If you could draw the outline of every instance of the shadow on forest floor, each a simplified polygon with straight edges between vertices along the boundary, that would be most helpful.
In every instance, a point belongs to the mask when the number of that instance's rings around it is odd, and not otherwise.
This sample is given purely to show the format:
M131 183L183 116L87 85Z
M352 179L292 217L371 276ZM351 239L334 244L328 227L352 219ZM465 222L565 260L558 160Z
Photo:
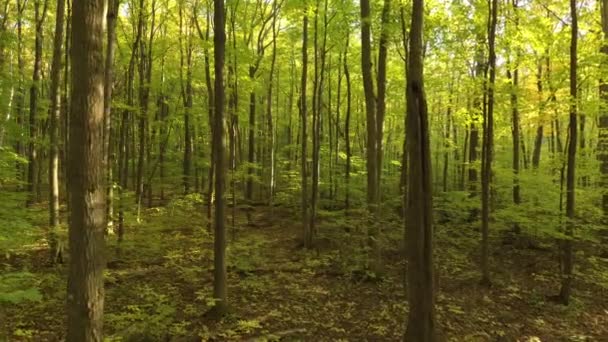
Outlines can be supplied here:
M204 314L212 305L212 237L208 232L204 208L186 203L147 209L140 224L130 216L119 259L114 235L108 235L108 267L106 274L105 332L108 341L196 341L205 340L264 341L271 340L302 341L348 340L399 341L404 331L407 309L403 277L403 266L398 249L402 228L399 222L386 223L385 274L372 282L369 276L361 276L365 256L356 234L364 237L364 229L353 214L349 220L335 213L328 213L320 219L319 231L322 236L317 250L304 251L297 244L299 216L284 208L256 207L252 214L254 225L247 225L244 211L237 211L234 229L229 223L228 274L230 313L220 321L209 321ZM594 284L585 276L586 272L598 272L582 252L577 256L578 272L573 301L568 308L548 302L546 296L556 293L558 284L556 254L550 250L516 249L499 245L497 237L493 250L493 287L488 290L477 286L478 274L475 260L478 232L463 226L441 227L437 228L436 259L439 282L437 301L438 322L449 341L535 341L534 336L543 341L605 341L608 334L608 297L606 289ZM63 338L66 266L48 267L45 245L41 244L17 253L3 263L2 272L28 270L35 275L43 300L34 302L2 303L0 310L0 340L17 341L57 341Z

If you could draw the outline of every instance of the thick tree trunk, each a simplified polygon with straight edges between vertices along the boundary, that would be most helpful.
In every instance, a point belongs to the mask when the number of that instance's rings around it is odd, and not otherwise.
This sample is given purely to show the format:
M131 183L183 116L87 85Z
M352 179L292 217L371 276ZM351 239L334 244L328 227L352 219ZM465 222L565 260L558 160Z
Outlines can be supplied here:
M74 1L72 24L73 28L72 43L72 88L70 128L70 148L69 185L71 205L69 234L70 254L68 281L67 311L68 315L66 340L70 342L95 342L103 340L103 317L104 295L103 282L104 256L105 204L105 180L103 147L104 113L104 64L103 43L105 20L105 1L101 0Z
M437 340L435 316L435 279L433 261L433 230L432 207L432 175L430 155L430 137L427 107L423 79L423 41L424 0L413 0L412 20L409 43L410 45L407 81L407 147L409 163L406 226L407 252L408 269L407 278L408 297L410 310L404 340L414 342L432 342Z

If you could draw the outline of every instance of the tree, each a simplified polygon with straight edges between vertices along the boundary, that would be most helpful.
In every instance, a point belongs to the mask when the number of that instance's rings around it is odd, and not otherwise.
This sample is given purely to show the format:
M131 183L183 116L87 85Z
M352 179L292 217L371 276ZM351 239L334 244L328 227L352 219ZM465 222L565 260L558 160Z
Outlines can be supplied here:
M604 79L600 79L600 98L601 102L599 124L599 139L598 150L600 162L601 186L603 190L602 201L602 208L605 216L608 217L608 82ZM603 39L600 52L604 55L605 58L608 57L608 0L603 0L600 2L601 16L601 22L603 35ZM605 60L602 66L605 70L607 64Z
M413 0L412 7L412 18L409 36L409 55L407 73L407 130L406 134L408 158L408 181L406 220L407 255L408 267L407 280L410 311L405 334L405 341L433 342L437 340L435 316L435 280L433 260L433 231L432 178L430 152L430 137L427 105L424 87L423 68L423 42L424 0Z
M103 318L104 296L103 276L104 262L104 242L106 193L103 150L104 110L104 64L103 43L105 20L105 0L92 0L90 1L75 1L73 6L71 55L72 71L72 95L71 99L69 175L70 209L69 245L70 253L67 306L68 322L66 339L70 342L90 342L103 340Z
M214 36L214 107L215 111L214 116L213 141L214 150L214 166L216 171L215 184L214 188L215 192L214 257L214 289L213 293L216 301L214 308L216 314L221 315L225 313L227 306L226 263L225 251L226 247L225 216L224 200L225 180L225 152L224 129L224 108L225 96L223 71L224 65L226 37L225 30L225 23L224 0L214 0L214 25L215 29Z
M301 206L302 214L303 236L303 240L305 248L312 248L313 238L312 232L310 229L308 214L308 194L307 159L307 96L306 96L308 69L308 21L307 6L305 1L303 12L304 12L302 22L303 27L302 32L302 66L300 94L299 108L301 123Z
M44 0L43 8L41 8L41 0L34 1L36 37L35 40L35 55L32 80L32 84L30 88L30 102L29 125L28 162L28 189L29 195L28 204L32 204L39 201L40 195L38 172L37 133L38 129L37 117L39 108L38 99L41 78L42 66L43 28L46 16L48 0Z
M492 163L494 147L494 97L496 78L496 59L495 44L497 20L497 0L489 0L490 5L489 30L488 36L489 40L489 84L487 87L487 113L484 119L484 138L482 154L482 223L481 231L482 233L481 250L481 269L482 275L481 280L481 284L485 286L490 286L488 245L490 213L490 199L491 193L490 188L492 180Z
M120 0L110 0L107 15L107 44L105 64L104 87L104 148L105 166L107 174L106 180L107 184L107 222L110 227L113 223L113 176L112 171L114 158L111 147L112 129L112 120L111 116L112 110L112 97L114 73L114 56L116 48L116 23L120 4Z
M512 89L510 98L511 102L512 120L511 125L513 146L512 149L513 153L512 160L513 178L512 193L513 203L518 206L521 202L520 185L519 177L520 171L520 117L518 97L519 85L519 49L517 49L515 60L513 63L512 71L507 71L507 75L511 80ZM513 0L512 4L513 12L515 19L515 31L519 30L518 5L518 0ZM516 222L514 225L514 231L518 232L520 228Z
M558 299L563 305L568 305L570 299L573 275L573 241L575 210L575 193L576 179L575 175L576 161L577 139L578 128L577 125L577 57L578 35L578 21L576 0L570 0L570 11L572 20L571 27L570 66L570 104L569 127L569 139L567 155L566 198L566 215L568 220L565 232L567 238L562 241L563 255L563 270L561 287Z
M62 65L62 49L64 28L65 0L58 0L56 6L56 12L55 33L53 43L53 52L51 72L51 84L50 95L51 105L49 111L49 133L50 137L49 156L49 214L50 236L49 240L50 244L51 259L52 263L59 256L57 252L58 243L56 235L56 229L59 224L59 173L58 126L60 118L61 102L60 89Z
M382 25L379 45L377 81L377 92L374 88L374 82L372 76L371 14L370 4L369 0L360 0L361 18L361 65L365 102L366 124L367 129L366 150L367 188L367 201L369 212L373 215L378 215L380 196L380 188L382 153L382 142L385 108L386 78L386 64L388 44L388 25L390 10L390 0L384 0L382 15ZM371 260L373 270L377 272L381 267L380 254L380 247L378 243L379 231L377 223L372 219L369 230L369 243L372 254Z

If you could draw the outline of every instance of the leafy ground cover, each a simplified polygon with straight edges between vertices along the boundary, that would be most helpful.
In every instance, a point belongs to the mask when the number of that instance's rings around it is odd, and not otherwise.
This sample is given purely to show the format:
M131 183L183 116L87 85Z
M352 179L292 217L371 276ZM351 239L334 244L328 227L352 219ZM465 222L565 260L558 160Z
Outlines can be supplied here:
M346 219L343 212L321 212L318 249L306 251L299 247L297 214L288 208L254 207L249 225L243 208L236 211L235 226L229 229L228 263L230 314L219 321L207 317L206 312L212 305L212 241L201 202L186 200L172 201L168 206L146 209L139 224L134 216L129 216L127 233L120 249L111 233L107 237L108 265L106 276L105 330L108 341L265 341L269 340L304 341L336 340L341 341L398 341L404 333L407 308L404 284L404 266L400 250L401 224L396 220L387 220L384 226L384 274L378 275L365 273L365 225L359 213L353 210ZM567 307L552 303L546 297L557 292L558 276L557 256L548 240L530 249L504 244L500 235L492 236L494 284L489 290L477 286L477 230L465 225L445 224L437 228L436 258L439 277L438 284L437 310L443 336L450 341L560 341L605 341L608 334L608 307L606 261L594 257L593 251L579 250L574 301ZM0 284L0 341L57 341L63 338L65 323L66 266L49 267L43 229L37 229L40 237L2 257ZM42 215L33 214L44 209L36 207L29 212L32 227L43 226Z

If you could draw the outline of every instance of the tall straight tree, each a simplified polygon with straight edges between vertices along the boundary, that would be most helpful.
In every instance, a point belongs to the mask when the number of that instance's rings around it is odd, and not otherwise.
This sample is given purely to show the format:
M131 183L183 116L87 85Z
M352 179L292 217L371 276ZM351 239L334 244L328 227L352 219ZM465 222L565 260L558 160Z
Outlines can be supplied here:
M386 81L386 66L388 43L388 29L390 9L390 0L384 0L381 22L381 32L378 50L377 92L374 88L372 60L371 29L371 9L369 0L360 0L361 20L361 63L364 91L367 131L366 148L367 188L367 202L370 213L377 216L379 207L382 154L382 141L385 109ZM368 243L372 252L371 264L374 271L381 271L380 248L378 242L379 228L375 221L370 226Z
M56 258L57 242L56 229L59 224L59 180L58 125L61 107L60 100L60 89L62 65L62 50L65 15L65 0L58 0L56 6L56 13L55 32L53 44L53 53L51 71L51 88L50 90L51 104L49 112L49 133L50 137L49 160L49 213L51 262L54 262Z
M569 305L573 275L573 247L572 238L574 230L575 208L575 190L576 180L575 173L577 142L577 56L578 34L578 28L577 7L576 0L570 0L570 11L572 20L571 27L570 64L570 90L569 139L567 155L566 194L566 215L568 219L565 232L568 237L562 242L563 250L563 266L561 287L558 300L563 304Z
M520 116L518 104L519 70L519 49L512 66L512 71L508 70L507 75L511 80L511 96L510 94L512 117L512 123L511 125L513 146L512 151L513 151L512 162L513 177L512 194L513 202L517 207L521 202L520 187L519 183L520 163ZM518 0L513 0L512 5L515 18L515 31L519 30L518 4ZM520 230L519 226L516 222L513 227L516 232Z
M598 147L600 164L601 186L603 191L602 200L602 205L604 216L608 218L608 80L604 79L600 79L600 98L601 102L599 124L599 142ZM601 52L604 57L604 62L601 66L606 70L608 66L608 36L608 0L602 0L600 4L601 14L601 21L603 36L603 40L601 48Z
M367 142L366 151L367 159L366 163L367 169L367 201L372 213L376 209L378 193L377 185L377 159L376 136L376 100L374 92L374 87L372 75L372 56L371 33L371 12L369 0L360 0L361 22L361 66L363 81L367 129Z
M310 228L308 217L308 194L307 159L307 92L308 56L308 17L307 13L308 9L305 1L304 8L302 38L302 67L300 96L299 107L301 122L301 202L303 233L303 240L305 248L311 248L313 240L312 232Z
M69 265L67 307L68 319L66 341L71 342L95 342L103 340L103 323L104 289L103 285L105 212L105 180L103 148L104 110L104 31L106 8L104 0L73 1L73 2L71 58L72 68L72 93L71 102L69 162L70 222L69 233L70 259Z
M485 286L490 286L488 241L490 213L490 199L491 193L490 189L492 174L492 163L494 144L494 90L496 75L496 59L495 42L497 22L497 8L498 4L497 0L489 0L490 10L488 31L489 53L488 67L489 69L489 83L486 88L487 96L487 112L484 121L484 137L482 153L482 192L481 196L482 216L482 225L481 230L482 234L481 249L481 284Z
M113 154L111 150L112 125L111 114L111 108L114 72L114 68L113 64L116 47L116 24L120 0L109 0L107 15L107 42L105 66L104 83L105 92L104 93L104 153L106 169L107 193L107 222L110 227L113 223L113 176L112 172L113 162Z
M433 257L432 178L431 164L430 137L427 107L423 76L423 40L424 0L413 0L412 17L409 39L409 55L407 73L407 122L406 143L409 162L408 179L407 210L406 231L408 271L407 275L408 287L408 297L410 309L405 336L405 341L418 342L432 342L437 340L435 316L435 289Z
M225 184L225 152L224 129L224 109L225 93L223 75L225 52L226 37L225 30L225 23L224 0L214 0L214 70L215 77L214 84L214 127L213 132L214 160L216 173L215 182L215 187L214 262L214 297L216 301L214 308L216 314L221 315L225 313L227 305L226 262L225 258L226 242L224 196Z
M40 4L42 0L37 0L34 2L35 18L35 36L34 63L32 80L32 84L30 88L30 102L29 125L28 162L28 190L29 196L28 203L31 204L39 200L39 191L38 166L37 145L38 120L37 116L38 108L38 96L40 88L42 69L43 31L47 8L48 0L44 0L44 4Z

